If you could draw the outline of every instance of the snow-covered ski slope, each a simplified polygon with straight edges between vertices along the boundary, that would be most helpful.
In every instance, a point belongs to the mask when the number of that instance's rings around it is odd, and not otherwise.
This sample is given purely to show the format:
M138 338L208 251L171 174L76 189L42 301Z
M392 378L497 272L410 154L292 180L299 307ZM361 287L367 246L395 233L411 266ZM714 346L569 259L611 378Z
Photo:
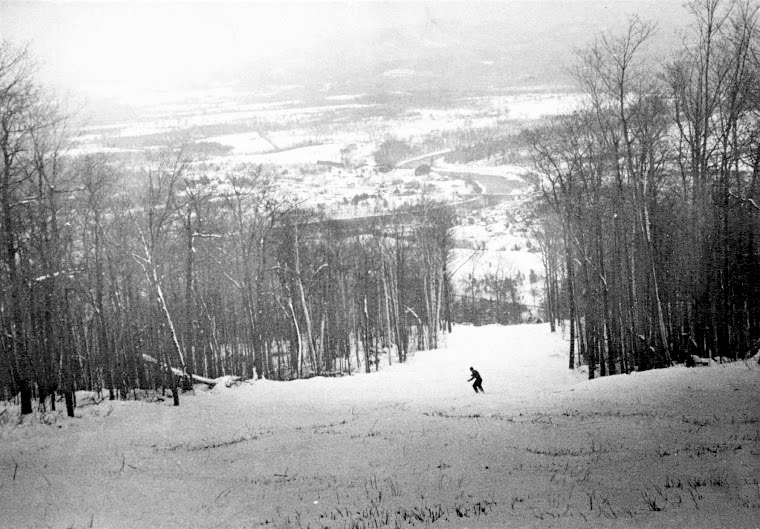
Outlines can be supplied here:
M543 324L506 327L456 327L442 350L417 353L407 364L387 366L377 373L287 382L260 381L183 395L179 409L167 402L91 402L83 393L74 420L58 414L35 415L18 424L18 408L7 404L0 421L0 528L340 528L425 527L488 528L547 527L756 528L760 520L760 368L755 361L689 369L681 367L587 381L583 374L567 370L567 343ZM471 365L482 373L486 394L475 394L467 382Z

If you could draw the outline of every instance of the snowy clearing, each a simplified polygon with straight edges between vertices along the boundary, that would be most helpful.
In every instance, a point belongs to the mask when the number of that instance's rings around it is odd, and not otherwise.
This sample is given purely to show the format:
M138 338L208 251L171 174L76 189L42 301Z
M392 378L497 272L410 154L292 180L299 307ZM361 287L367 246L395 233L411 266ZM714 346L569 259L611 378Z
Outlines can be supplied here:
M499 176L508 180L514 180L524 182L525 176L531 172L527 167L509 164L507 165L491 166L475 164L461 164L445 163L437 160L433 166L436 171L450 173Z
M760 369L755 361L689 369L681 367L587 381L580 372L567 370L567 343L544 324L507 327L456 327L444 349L418 353L406 364L387 366L377 373L287 382L256 381L183 395L179 409L169 402L99 402L81 393L76 418L69 419L58 413L36 414L19 424L17 406L0 408L0 528L100 528L407 527L756 527L760 514ZM472 365L483 375L486 394L475 394L466 382Z
M256 132L247 132L249 133L231 134L206 138L196 141L200 142L219 143L221 144L232 147L234 154L258 154L273 150L275 146Z
M236 150L232 155L224 157L218 157L219 160L231 160L236 163L266 164L270 164L278 166L287 166L311 164L315 164L320 161L328 161L337 163L341 163L341 151L344 147L342 144L332 143L306 146L286 149L280 151L257 154L238 154Z
M511 119L533 120L553 115L572 112L580 106L583 98L577 93L540 93L540 87L535 86L528 93L498 96L469 98L470 100L480 102L484 106L492 110L503 112Z

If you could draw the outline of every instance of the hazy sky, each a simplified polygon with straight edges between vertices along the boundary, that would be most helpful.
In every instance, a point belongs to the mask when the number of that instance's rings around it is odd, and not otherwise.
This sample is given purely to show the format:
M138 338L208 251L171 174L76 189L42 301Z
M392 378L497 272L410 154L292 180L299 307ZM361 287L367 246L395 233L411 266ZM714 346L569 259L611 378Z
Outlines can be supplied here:
M33 53L42 63L41 77L62 87L97 96L135 95L146 89L205 88L216 85L251 84L259 78L268 83L277 78L286 83L296 70L315 76L320 68L348 71L358 63L366 64L360 75L373 75L404 64L411 68L455 56L457 61L487 61L490 49L504 56L516 56L510 68L519 68L518 55L544 49L550 58L561 55L597 31L625 21L626 12L636 11L665 23L666 31L681 8L681 0L649 1L556 0L544 1L529 0L486 3L398 2L268 2L11 2L0 0L0 34L17 42L29 42ZM451 64L452 75L468 75L462 64ZM533 35L539 36L536 42L529 42ZM415 52L418 63L410 62ZM549 43L546 34L556 41Z
M321 27L324 23L323 10L307 5L278 7L271 4L177 3L128 2L118 3L93 2L77 3L14 3L2 2L2 33L18 41L30 41L35 54L43 60L48 71L66 85L79 84L81 88L99 90L128 89L150 83L161 85L178 81L184 83L200 76L205 79L215 72L228 72L235 67L243 67L251 61L285 56L315 45L324 31Z

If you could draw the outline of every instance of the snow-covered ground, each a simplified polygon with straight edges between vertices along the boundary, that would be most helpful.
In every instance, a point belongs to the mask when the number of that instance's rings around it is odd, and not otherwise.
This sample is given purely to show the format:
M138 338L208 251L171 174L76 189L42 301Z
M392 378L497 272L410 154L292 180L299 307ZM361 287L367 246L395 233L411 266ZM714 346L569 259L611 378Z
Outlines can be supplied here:
M184 528L555 527L710 527L755 528L760 518L760 369L755 361L689 369L681 367L587 381L581 373L567 370L566 342L544 324L507 327L457 327L441 350L417 353L407 364L386 366L380 372L340 378L317 378L286 383L259 381L183 395L179 409L167 402L93 402L81 394L76 419L52 413L30 417L18 424L18 408L9 404L0 411L0 528ZM475 394L466 382L472 365L483 374L486 394Z
M264 138L259 134L255 132L250 132L246 133L232 134L205 138L204 137L203 142L218 143L232 147L234 154L240 154L261 153L273 150L275 148L272 143Z
M247 154L244 147L240 147L235 146L235 151L231 156L225 157L233 163L268 164L284 167L295 165L315 164L319 161L328 161L338 163L341 161L341 150L344 146L341 144L330 143L328 144L310 145L276 152L259 154ZM242 154L238 156L238 151L242 149Z
M437 171L451 173L462 173L466 174L499 176L507 180L524 181L526 175L530 172L528 167L513 165L509 164L496 166L490 166L476 163L468 164L461 164L447 163L440 161L436 161L433 168Z

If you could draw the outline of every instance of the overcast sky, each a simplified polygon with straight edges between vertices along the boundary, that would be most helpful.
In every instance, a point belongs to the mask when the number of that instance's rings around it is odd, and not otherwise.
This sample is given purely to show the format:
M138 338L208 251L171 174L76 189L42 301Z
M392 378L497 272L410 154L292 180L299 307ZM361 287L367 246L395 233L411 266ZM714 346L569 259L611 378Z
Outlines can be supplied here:
M545 29L558 39L568 38L567 45L537 41L527 46L534 50L545 45L551 57L579 43L581 38L591 38L594 31L625 20L625 12L635 10L650 18L661 18L667 29L676 11L681 9L681 0L648 1L594 0L590 3L577 0L534 1L530 0L486 3L398 2L292 2L288 3L268 2L11 2L0 0L0 34L17 42L27 42L42 65L41 77L64 88L99 96L134 94L147 89L206 88L216 85L233 85L256 71L266 71L268 81L287 68L315 71L315 63L329 64L333 69L349 68L348 61L378 62L394 55L401 62L406 49L444 50L447 46L463 60L485 57L483 48L494 47L503 55L526 53L525 40ZM461 49L473 44L473 55L463 55ZM567 7L593 4L593 14L588 9ZM458 26L471 28L471 33L459 33ZM448 51L430 57L446 58Z
M215 72L228 72L252 61L285 56L315 45L325 30L324 10L306 4L280 7L271 4L233 5L218 3L161 3L139 2L117 3L14 3L2 2L2 33L18 41L29 41L36 56L40 57L49 73L66 85L74 84L88 90L130 89L147 83L170 84L176 81L186 83L199 76L205 79Z

